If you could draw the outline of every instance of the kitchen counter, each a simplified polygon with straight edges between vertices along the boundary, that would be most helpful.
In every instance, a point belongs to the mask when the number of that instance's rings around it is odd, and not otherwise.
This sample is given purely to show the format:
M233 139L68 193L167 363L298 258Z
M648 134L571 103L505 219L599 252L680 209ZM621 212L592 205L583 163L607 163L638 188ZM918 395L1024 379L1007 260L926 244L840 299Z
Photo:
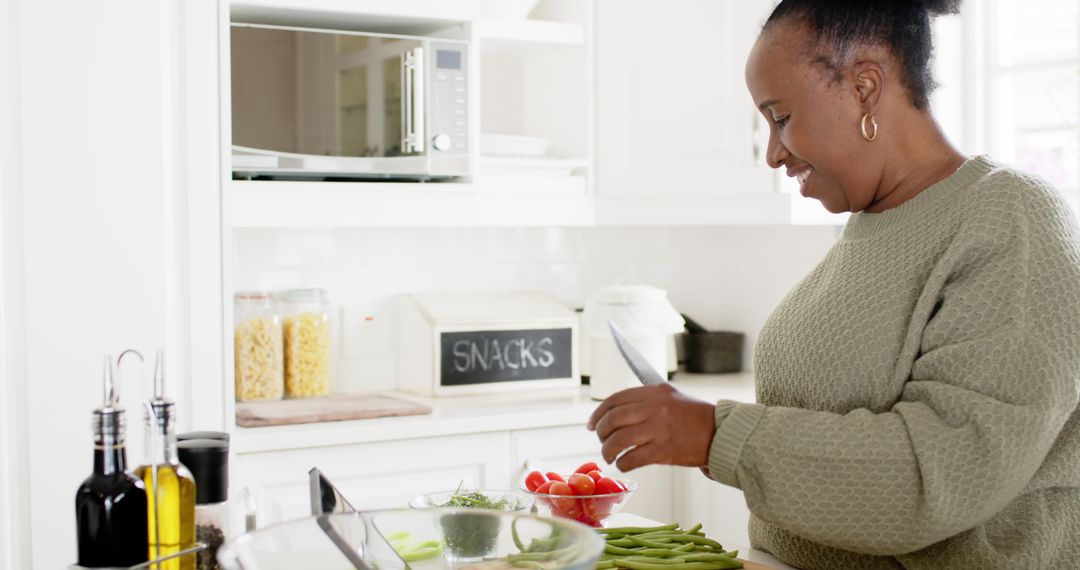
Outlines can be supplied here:
M433 412L425 415L255 428L236 428L232 440L233 449L239 454L278 450L377 442L509 430L516 430L584 424L598 403L589 397L589 387L568 389L527 391L500 394L428 398L402 393L388 393L395 397L428 405ZM747 402L754 402L754 381L752 372L711 375L678 373L673 382L679 389L692 396L709 401L725 399Z
M736 549L740 551L739 558L762 565L770 570L799 570L791 566L785 564L768 553L750 548L745 545L736 544L722 536L709 536L724 545L725 550ZM608 527L631 526L658 526L666 523L624 512L613 514L604 525ZM755 565L754 568L762 568L762 566Z

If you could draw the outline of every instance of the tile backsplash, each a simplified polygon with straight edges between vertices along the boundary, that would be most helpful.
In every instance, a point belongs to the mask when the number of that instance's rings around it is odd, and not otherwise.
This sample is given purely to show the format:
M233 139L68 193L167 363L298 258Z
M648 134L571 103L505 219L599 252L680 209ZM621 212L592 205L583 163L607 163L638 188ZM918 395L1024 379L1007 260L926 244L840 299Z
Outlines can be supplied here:
M774 306L823 256L839 234L836 226L729 226L717 227L515 228L421 228L313 230L236 230L234 245L235 290L319 287L326 289L334 307L335 359L334 390L340 392L377 392L396 388L396 308L400 293L423 291L545 291L572 307L582 306L590 291L627 278L666 289L674 307L712 329L741 331L747 333L746 366L758 331Z

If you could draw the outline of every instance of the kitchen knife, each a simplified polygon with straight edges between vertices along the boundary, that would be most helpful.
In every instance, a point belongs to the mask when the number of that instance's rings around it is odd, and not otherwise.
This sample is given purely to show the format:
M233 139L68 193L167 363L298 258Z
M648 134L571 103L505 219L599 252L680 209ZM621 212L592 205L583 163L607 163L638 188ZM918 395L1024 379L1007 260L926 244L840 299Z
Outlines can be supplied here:
M658 373L655 369L647 360L622 334L614 323L610 319L608 322L615 343L624 359L627 363L635 375L643 385L648 385L661 384L666 382L666 378Z

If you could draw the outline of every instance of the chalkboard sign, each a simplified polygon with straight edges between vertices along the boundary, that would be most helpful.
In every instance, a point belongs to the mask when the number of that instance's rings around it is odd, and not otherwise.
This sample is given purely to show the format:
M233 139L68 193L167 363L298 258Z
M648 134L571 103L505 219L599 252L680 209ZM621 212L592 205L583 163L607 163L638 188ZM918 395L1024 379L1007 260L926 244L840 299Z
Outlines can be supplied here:
M570 378L572 373L572 328L567 328L553 329L540 329L452 332L441 333L441 386L458 386L487 383L532 380Z

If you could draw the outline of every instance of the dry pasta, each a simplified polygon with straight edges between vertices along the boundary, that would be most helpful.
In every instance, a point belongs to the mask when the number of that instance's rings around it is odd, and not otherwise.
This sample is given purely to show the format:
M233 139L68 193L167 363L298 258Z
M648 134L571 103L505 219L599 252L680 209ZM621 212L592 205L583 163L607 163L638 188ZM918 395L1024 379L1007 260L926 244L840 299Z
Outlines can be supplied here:
M235 326L234 332L236 401L243 401L281 399L283 395L283 367L282 330L277 318L268 316L246 320Z
M285 393L287 397L294 398L321 396L329 394L330 376L331 336L328 316L324 313L300 313L287 316L284 320L285 368Z

